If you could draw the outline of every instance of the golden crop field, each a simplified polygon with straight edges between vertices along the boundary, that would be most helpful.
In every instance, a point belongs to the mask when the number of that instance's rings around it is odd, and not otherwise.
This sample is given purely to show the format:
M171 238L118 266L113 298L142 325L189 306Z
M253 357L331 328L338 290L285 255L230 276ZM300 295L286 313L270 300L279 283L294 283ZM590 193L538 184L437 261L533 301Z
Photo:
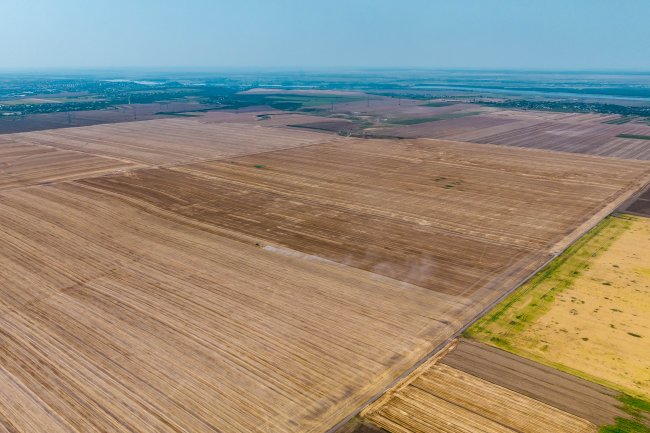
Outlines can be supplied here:
M514 352L540 361L633 395L650 399L650 346L646 341L650 336L650 219L624 215L607 219L538 276L514 294L470 330L471 336Z
M195 119L168 119L4 136L0 146L37 146L123 164L56 179L40 166L22 175L33 182L0 191L0 415L0 431L30 432L321 432L337 423L395 381L401 374L560 249L634 192L650 175L649 164L541 151L429 140L403 141L349 139L282 127L199 122Z

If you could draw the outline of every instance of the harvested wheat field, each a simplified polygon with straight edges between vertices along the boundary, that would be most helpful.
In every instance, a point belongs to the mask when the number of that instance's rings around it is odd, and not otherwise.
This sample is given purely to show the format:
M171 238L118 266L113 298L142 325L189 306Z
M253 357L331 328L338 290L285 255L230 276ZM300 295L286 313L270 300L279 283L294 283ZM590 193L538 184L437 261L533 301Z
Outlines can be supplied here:
M431 349L431 344L454 331L441 319L459 317L470 301L393 281L354 268L277 253L256 247L253 241L136 201L124 200L72 182L45 187L10 191L0 195L0 238L2 243L0 297L0 390L0 426L23 432L79 432L221 431L226 432L321 432L368 399Z
M110 158L78 152L58 149L46 146L27 144L11 140L6 137L0 144L0 190L8 189L84 177L118 172L138 167L138 164L116 158Z
M455 295L471 296L482 290L500 291L533 270L529 266L543 263L553 252L558 251L592 218L600 219L606 203L620 202L622 192L637 190L639 178L646 179L650 173L648 164L578 156L558 158L556 153L523 150L516 152L503 147L425 140L404 143L380 140L338 140L334 142L224 160L178 166L168 169L141 170L129 176L106 176L84 180L84 184L139 200L217 227L242 232L260 241L356 267L433 290Z
M529 357L630 394L650 399L650 329L650 219L624 215L607 219L532 280L470 329L470 335L524 356Z
M597 432L597 427L593 423L524 395L484 380L446 365L431 362L425 364L408 377L403 383L392 389L362 412L363 417L392 433L471 433L475 432L490 433L576 433Z
M6 135L17 142L51 147L122 159L136 163L157 166L206 159L215 159L243 155L331 141L332 137L306 130L299 130L264 127L254 123L209 123L201 118L195 119L166 119L51 130Z
M323 432L368 401L576 236L632 194L650 176L650 167L643 163L493 146L425 140L409 142L347 139L292 129L229 124L202 124L195 119L173 119L5 136L19 145L82 149L89 158L101 155L165 167L135 168L125 174L88 173L85 178L0 191L0 379L0 431L30 432Z

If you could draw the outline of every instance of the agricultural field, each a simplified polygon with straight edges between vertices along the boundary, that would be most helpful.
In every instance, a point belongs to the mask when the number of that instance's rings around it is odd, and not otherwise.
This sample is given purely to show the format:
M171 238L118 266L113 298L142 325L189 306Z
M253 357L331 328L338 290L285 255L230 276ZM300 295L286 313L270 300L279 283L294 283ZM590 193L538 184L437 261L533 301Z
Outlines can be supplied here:
M206 122L199 119L176 118L137 122L52 130L6 135L16 142L107 157L152 166L166 165L199 160L230 157L331 141L332 137L305 130L291 130L276 128L263 128L252 123Z
M426 363L403 381L400 385L392 389L362 412L362 417L392 433L482 432L489 433L563 433L567 432L584 433L597 431L597 426L584 419L522 394L441 363L434 357L431 362Z
M244 111L236 122L210 115L0 135L0 162L14 168L0 190L0 295L0 431L65 433L191 431L314 433L326 431L394 383L404 373L624 201L650 180L649 163L490 145L433 140L382 140L347 138L286 126L290 120L272 114L261 119ZM539 418L552 417L570 426L591 425L551 409ZM489 388L497 397L546 408L507 391ZM448 383L467 379L479 390L483 382L454 373Z
M473 326L467 333L471 337L591 380L636 397L650 400L650 346L646 341L650 335L650 219L626 215L606 219L531 280Z
M123 199L74 182L0 193L0 239L4 246L1 260L0 343L0 422L19 432L40 432L47 425L50 432L142 431L214 431L320 431L342 418L430 350L432 339L438 340L452 332L452 327L436 319L461 315L468 301L382 278L358 269L256 247L253 239L168 212L139 201Z
M598 426L614 425L617 418L624 418L628 415L621 407L621 394L603 386L489 345L471 340L461 339L458 345L441 359L439 363L524 395L588 421Z
M121 105L107 109L92 109L76 111L60 111L45 113L14 116L0 116L0 135L15 133L64 128L87 126L158 119L171 116L158 113L165 112L193 112L197 110L214 108L214 105L201 104L194 102L182 102L169 101L158 103Z
M110 158L84 153L27 143L17 140L9 139L0 137L0 190L72 179L118 172L138 167L139 164L114 158Z
M617 211L635 215L640 216L650 217L650 183L645 189L622 205Z
M604 200L611 201L624 190L638 188L637 178L648 176L648 164L583 157L560 159L546 152L522 151L515 153L502 147L424 140L409 143L339 138L327 143L160 169L142 170L128 175L91 178L82 182L96 188L138 199L197 220L231 230L241 231L264 242L359 268L402 281L452 295L472 296L483 291L495 294L499 289L494 283L511 284L562 246L592 217L599 218ZM535 174L531 175L529 161L534 156L536 160ZM536 201L545 205L533 208L527 204Z
M650 430L650 406L643 401L558 370L479 342L463 339L453 341L363 410L359 415L335 433L372 433L505 432L547 433L555 432L644 433Z
M627 122L620 124L611 123L612 119L620 119L619 115L610 115L500 110L492 110L472 115L473 110L465 110L458 115L429 122L417 122L404 126L370 129L368 133L378 136L413 138L422 137L543 149L630 159L650 160L650 147L647 142L638 138L650 135L650 127L647 123L635 122Z

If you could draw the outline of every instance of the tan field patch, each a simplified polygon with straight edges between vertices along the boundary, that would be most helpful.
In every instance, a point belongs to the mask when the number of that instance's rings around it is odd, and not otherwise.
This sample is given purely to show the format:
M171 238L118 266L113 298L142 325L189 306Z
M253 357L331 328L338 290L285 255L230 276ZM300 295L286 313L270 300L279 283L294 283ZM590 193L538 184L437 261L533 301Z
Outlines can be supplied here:
M211 432L323 432L387 385L452 332L470 300L437 293L330 262L312 260L262 249L239 234L208 227L136 201L128 202L80 185L67 184L11 191L0 194L0 241L3 245L0 268L0 398L0 417L21 432Z
M195 118L165 119L40 131L15 134L9 136L14 140L21 143L41 145L122 159L142 164L153 165L165 165L209 159L232 157L331 141L333 137L312 131L266 127L253 123L208 123L201 117Z
M445 365L434 364L423 367L401 385L389 392L362 413L365 418L393 433L436 433L459 432L506 433L579 433L596 432L596 426L588 421L560 410L531 398Z
M563 157L547 152L509 149L497 146L425 140L404 143L380 140L339 139L330 143L163 169L140 170L133 176L113 176L84 180L87 185L144 201L209 224L245 233L258 240L363 269L433 290L447 293L493 297L503 289L519 281L580 232L580 226L591 218L602 218L603 204L636 187L636 178L648 175L648 164L579 156Z
M11 136L5 136L5 141L0 143L0 190L74 179L111 173L115 173L139 167L139 165L124 160L59 149L51 147L17 142L11 140Z
M513 351L610 386L630 394L650 398L650 219L628 216L610 219L572 253L572 257L542 280L532 282L536 287L523 287L520 295L511 299L509 308L497 307L500 317L490 314L469 331L471 335Z

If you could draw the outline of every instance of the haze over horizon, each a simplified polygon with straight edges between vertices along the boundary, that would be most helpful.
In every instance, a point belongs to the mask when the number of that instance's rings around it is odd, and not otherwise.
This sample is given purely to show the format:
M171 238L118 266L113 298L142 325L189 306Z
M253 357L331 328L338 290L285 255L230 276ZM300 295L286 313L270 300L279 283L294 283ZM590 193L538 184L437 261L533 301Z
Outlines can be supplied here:
M3 54L0 70L140 68L177 69L369 69L373 68L571 70L650 71L650 57L641 55L650 48L650 28L645 20L650 14L650 2L641 0L618 2L611 0L548 1L543 4L510 0L468 0L457 2L410 0L397 3L386 1L354 1L303 2L288 0L269 2L255 0L219 2L200 0L186 3L146 0L136 2L102 0L90 3L79 0L36 1L0 0L0 14L7 37L0 39L0 50Z

